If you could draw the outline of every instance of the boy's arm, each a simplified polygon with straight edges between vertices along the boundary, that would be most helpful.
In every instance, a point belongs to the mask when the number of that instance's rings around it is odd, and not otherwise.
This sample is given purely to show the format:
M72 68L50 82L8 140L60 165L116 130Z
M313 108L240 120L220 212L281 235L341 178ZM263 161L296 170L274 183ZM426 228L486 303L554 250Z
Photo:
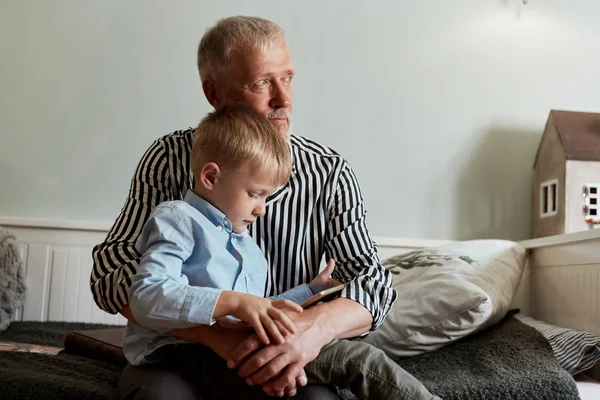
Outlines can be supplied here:
M324 290L340 285L340 282L331 278L331 276L335 268L335 264L333 260L329 260L327 266L308 284L303 284L293 288L279 295L270 297L270 299L287 299L300 304L312 297L314 295Z
M182 274L183 264L192 253L194 242L189 218L176 208L169 206L159 205L154 211L144 227L136 245L143 254L137 272L132 278L132 283L129 294L131 312L133 316L142 326L161 332L165 332L174 329L181 329L199 325L210 325L213 320L213 313L221 293L220 289L190 286L186 276Z
M182 267L194 251L196 239L202 240L203 231L192 232L192 219L174 205L164 204L157 207L144 227L137 246L143 254L138 271L133 280L130 292L130 306L134 317L143 326L162 333L172 330L212 324L215 319L227 315L233 315L251 325L265 344L270 343L266 331L270 332L280 344L284 340L275 322L280 322L289 332L294 332L294 326L287 316L280 310L285 308L302 310L299 306L288 300L270 301L258 296L233 291L201 286L190 286Z
M270 296L269 299L274 300L285 299L290 300L298 304L300 304L314 295L310 287L306 284L302 284L297 286L278 295Z

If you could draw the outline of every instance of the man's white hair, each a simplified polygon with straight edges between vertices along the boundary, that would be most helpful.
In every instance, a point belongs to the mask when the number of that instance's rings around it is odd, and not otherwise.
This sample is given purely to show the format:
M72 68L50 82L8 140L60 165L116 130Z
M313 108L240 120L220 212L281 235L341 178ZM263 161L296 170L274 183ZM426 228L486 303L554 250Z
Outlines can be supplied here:
M228 64L236 51L254 51L267 49L273 44L285 39L285 34L282 28L270 21L259 17L235 16L221 19L204 34L198 47L197 62L200 77L202 81L208 78L217 79L220 73Z

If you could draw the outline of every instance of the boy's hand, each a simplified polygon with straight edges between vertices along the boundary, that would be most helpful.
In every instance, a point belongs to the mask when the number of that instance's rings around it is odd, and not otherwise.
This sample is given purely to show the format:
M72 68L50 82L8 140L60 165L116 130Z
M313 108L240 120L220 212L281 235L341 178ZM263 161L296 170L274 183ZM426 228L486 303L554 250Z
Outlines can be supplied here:
M335 267L335 263L333 259L330 259L325 269L316 277L311 281L308 285L314 294L327 289L337 286L341 284L341 282L331 278L331 274L332 274Z
M298 312L304 311L299 305L289 300L271 300L256 296L237 292L231 292L237 298L230 314L243 321L253 328L260 340L266 345L270 344L269 338L267 332L274 338L277 343L283 344L285 341L279 327L292 334L296 332L294 324L282 310L286 309Z

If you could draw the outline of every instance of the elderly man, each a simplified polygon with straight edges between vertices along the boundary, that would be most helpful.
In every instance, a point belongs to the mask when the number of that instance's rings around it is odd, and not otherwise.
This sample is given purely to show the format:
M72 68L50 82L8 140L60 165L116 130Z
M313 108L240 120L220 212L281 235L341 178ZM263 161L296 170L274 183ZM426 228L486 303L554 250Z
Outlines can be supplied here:
M350 283L336 300L308 309L294 317L296 333L288 337L285 344L261 345L254 335L217 326L201 326L170 332L174 335L209 347L251 384L261 384L265 392L273 395L296 394L296 376L301 387L304 366L318 355L321 348L334 339L358 336L376 328L384 319L396 297L391 285L391 274L381 265L367 227L365 207L356 177L347 162L331 149L306 138L291 134L291 123L294 68L282 29L270 21L252 17L232 17L221 20L203 36L198 49L198 67L206 100L214 107L243 103L266 115L282 134L288 136L293 162L293 172L289 182L269 197L265 214L249 227L250 232L263 251L271 267L266 288L267 295L274 295L311 280L317 275L323 256L336 260L335 279ZM155 141L143 156L135 173L125 205L104 242L96 246L93 252L94 267L91 276L91 289L99 307L110 313L118 312L133 321L128 304L128 290L140 256L133 245L152 209L162 201L181 199L194 184L189 164L193 130L189 129L167 135ZM176 374L158 369L139 368L128 365L119 383L123 398L201 398L201 390L191 382ZM332 388L310 385L298 388L298 398L334 399L339 397ZM230 373L222 360L222 367L214 366L214 374Z

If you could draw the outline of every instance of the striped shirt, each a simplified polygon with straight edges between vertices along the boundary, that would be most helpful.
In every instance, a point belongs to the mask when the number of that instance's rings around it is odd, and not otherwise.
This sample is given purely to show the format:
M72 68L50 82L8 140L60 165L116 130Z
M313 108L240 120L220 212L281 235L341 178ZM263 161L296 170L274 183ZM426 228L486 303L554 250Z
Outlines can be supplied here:
M263 252L270 266L266 286L266 295L273 296L310 281L318 275L323 259L334 258L336 266L332 277L342 282L351 282L340 295L362 304L373 316L372 330L384 320L398 294L391 288L392 274L380 264L376 245L371 238L367 227L365 206L357 179L348 163L338 154L329 148L303 137L291 134L290 141L293 166L291 180L267 198L266 213L247 228ZM190 168L193 128L160 137L145 152L132 179L129 194L119 216L104 241L93 248L93 265L90 282L94 300L101 309L114 314L128 303L128 292L141 256L135 248L135 243L153 208L163 201L183 199L188 189L193 188L194 180Z

